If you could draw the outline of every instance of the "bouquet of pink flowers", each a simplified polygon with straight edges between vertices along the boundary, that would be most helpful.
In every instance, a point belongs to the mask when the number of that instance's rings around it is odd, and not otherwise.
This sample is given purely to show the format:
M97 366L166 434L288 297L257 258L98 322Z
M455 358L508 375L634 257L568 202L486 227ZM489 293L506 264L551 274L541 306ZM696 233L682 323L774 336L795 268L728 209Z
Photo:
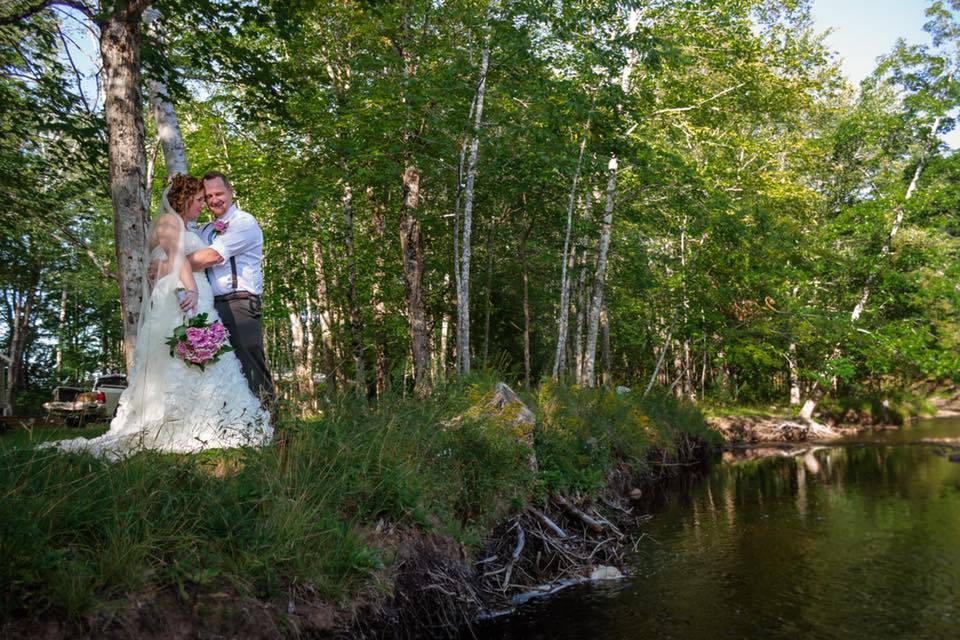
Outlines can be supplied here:
M165 342L170 348L170 357L178 357L188 364L198 366L202 371L206 365L217 361L221 355L233 350L228 341L228 332L221 322L208 323L206 313L201 313L188 319L173 330L173 335Z

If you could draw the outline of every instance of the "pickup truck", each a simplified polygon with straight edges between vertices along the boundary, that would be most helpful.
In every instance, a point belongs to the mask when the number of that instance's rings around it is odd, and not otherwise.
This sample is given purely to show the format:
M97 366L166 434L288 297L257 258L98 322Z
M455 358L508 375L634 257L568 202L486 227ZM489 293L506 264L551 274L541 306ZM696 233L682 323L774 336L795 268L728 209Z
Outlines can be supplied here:
M73 387L63 386L55 389L52 400L42 405L47 412L48 420L79 425L91 420L110 420L115 415L120 397L127 384L126 377L122 375L110 375L97 378L90 391L85 387Z

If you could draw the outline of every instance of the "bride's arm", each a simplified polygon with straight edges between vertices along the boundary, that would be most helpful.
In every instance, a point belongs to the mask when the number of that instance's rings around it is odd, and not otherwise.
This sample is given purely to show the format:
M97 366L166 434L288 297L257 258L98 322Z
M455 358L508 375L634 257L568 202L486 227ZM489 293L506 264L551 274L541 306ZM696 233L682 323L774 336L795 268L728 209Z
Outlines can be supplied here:
M197 310L198 298L198 292L196 280L189 260L185 259L182 262L180 272L180 283L185 287L187 295L185 296L180 305L182 310L186 311L191 309L194 314Z

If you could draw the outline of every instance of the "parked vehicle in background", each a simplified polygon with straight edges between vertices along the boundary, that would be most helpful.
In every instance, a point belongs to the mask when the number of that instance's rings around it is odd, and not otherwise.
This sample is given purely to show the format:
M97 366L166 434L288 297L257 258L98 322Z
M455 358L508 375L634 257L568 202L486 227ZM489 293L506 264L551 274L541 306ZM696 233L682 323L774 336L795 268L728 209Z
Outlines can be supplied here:
M97 378L92 387L62 386L55 389L52 400L43 405L49 422L61 422L71 425L80 425L92 420L109 420L115 415L121 394L128 384L125 375L105 375Z

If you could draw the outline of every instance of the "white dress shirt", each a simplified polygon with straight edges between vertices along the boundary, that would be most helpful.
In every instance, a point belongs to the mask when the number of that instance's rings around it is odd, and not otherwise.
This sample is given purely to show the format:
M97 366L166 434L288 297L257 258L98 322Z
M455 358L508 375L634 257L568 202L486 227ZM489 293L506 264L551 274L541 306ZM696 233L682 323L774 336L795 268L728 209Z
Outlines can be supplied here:
M218 219L228 224L227 230L220 234L214 234L213 222L205 223L200 232L201 238L223 258L223 262L206 269L214 297L238 291L244 291L258 295L262 294L263 285L262 264L263 234L255 218L241 209L234 203L226 213ZM235 262L236 267L237 287L233 288L233 271L231 259Z

